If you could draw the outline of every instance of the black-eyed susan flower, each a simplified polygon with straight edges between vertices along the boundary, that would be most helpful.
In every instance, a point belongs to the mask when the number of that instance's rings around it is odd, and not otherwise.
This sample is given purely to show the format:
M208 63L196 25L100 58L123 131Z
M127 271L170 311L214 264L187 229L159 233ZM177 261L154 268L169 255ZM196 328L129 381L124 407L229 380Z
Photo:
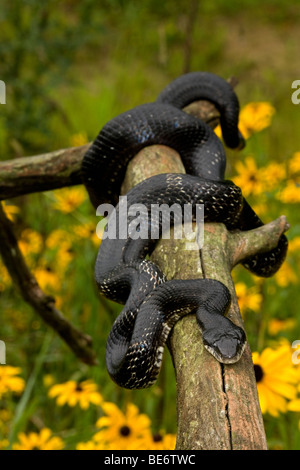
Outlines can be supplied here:
M3 291L10 286L11 286L11 278L9 274L5 265L0 262L0 292Z
M71 407L78 405L83 409L88 409L91 404L97 405L101 405L103 401L102 395L99 392L96 384L92 380L88 380L80 382L70 380L65 383L53 385L50 389L48 394L50 398L56 398L56 402L58 406L62 406L66 404Z
M134 442L130 448L130 450L174 450L176 445L176 434L164 433L165 432L152 433L148 432L150 433L144 438Z
M261 131L266 128L270 126L273 117L275 113L275 108L268 102L251 102L246 105L241 109L239 117L239 128L241 132L245 139L247 139L253 134Z
M46 247L52 250L57 250L60 245L66 243L69 245L67 246L72 246L74 239L72 232L62 229L55 229L48 235L45 243Z
M99 247L101 242L101 241L96 232L96 225L93 224L95 223L87 223L85 224L79 225L74 227L74 234L80 239L85 238L83 239L88 239L92 241L95 246Z
M2 365L0 368L0 399L5 393L12 392L20 395L23 391L25 386L25 380L18 376L21 372L21 369L18 367L6 366Z
M238 301L239 307L242 313L245 313L248 309L256 312L260 310L261 305L263 298L259 291L259 288L256 286L248 287L244 282L239 282L235 284L235 288Z
M15 221L17 213L18 215L20 211L19 207L16 206L12 204L2 204L2 206L7 217L13 222Z
M108 448L106 444L98 440L99 441L95 440L92 439L86 442L79 442L76 446L76 450L107 450Z
M287 410L290 411L298 413L300 413L300 375L299 358L298 354L300 351L299 345L298 344L297 351L297 362L296 360L297 367L296 367L298 375L298 384L297 388L298 394L296 398L288 402L287 406ZM298 426L300 430L300 421L299 419Z
M265 190L263 177L259 168L257 167L255 159L251 156L247 156L244 162L238 161L235 166L237 173L237 175L232 178L233 182L242 189L243 195L246 197L250 195L250 194L257 195L261 194Z
M261 131L266 128L270 126L273 117L275 113L275 108L268 102L251 102L246 105L241 109L239 117L239 129L245 139L250 138L253 134ZM219 138L222 135L220 126L217 126L215 131Z
M52 205L53 209L57 210L66 214L72 212L78 208L87 198L87 193L84 188L85 187L77 186L79 187L65 188L54 191L55 202Z
M275 336L279 334L280 332L293 330L297 324L297 323L296 319L292 318L284 319L277 319L275 318L268 321L268 331L270 335Z
M151 421L147 415L139 412L137 406L132 403L128 404L124 414L114 403L108 402L104 402L101 407L107 416L100 417L96 423L97 427L101 428L99 432L94 436L94 440L102 442L106 440L109 450L126 450L138 445L141 440L146 438L149 434Z
M275 349L269 347L263 350L261 354L255 351L252 355L260 405L263 414L268 413L276 418L281 413L286 413L288 401L295 399L297 392L298 374L296 369L292 362L292 352L289 343L284 343Z
M283 182L286 178L286 168L284 164L275 162L271 162L271 163L264 167L260 169L261 175L261 177L265 186L265 190L270 191L277 189L279 184Z
M287 408L289 411L300 412L300 399L298 398L294 400L293 400L288 403Z
M31 255L34 254L40 253L42 249L43 243L43 239L41 235L36 231L29 228L23 230L20 237L19 242L19 247L22 253L26 258Z
M0 450L5 450L9 445L9 441L6 439L2 439L4 440L0 440Z
M0 436L3 438L7 436L8 436L9 432L10 426L9 426L13 417L12 412L9 410L5 409L1 409L0 412ZM0 445L0 450L1 448L1 443Z
M64 444L63 440L59 437L53 435L51 430L47 428L43 428L40 433L36 433L32 432L28 434L22 433L18 433L18 443L13 444L13 450L60 450L64 448Z
M298 236L291 239L289 241L289 253L295 253L300 252L300 236Z
M73 259L74 257L74 237L72 233L62 229L58 229L51 232L47 238L45 244L47 249L51 250L52 258L55 256L55 262L56 272L60 272L62 275Z
M297 275L288 261L286 259L280 268L274 276L274 278L277 284L281 287L285 287L289 285L290 284L296 284L298 283L298 279Z
M299 173L300 173L300 152L295 152L290 160L288 165L289 171L290 176L294 176Z
M293 180L288 180L286 186L280 191L276 194L276 198L280 200L281 202L286 203L292 204L299 203L300 201L300 184L297 183Z
M61 280L56 270L54 270L52 266L45 263L41 263L43 264L33 269L33 273L37 280L42 290L49 291L56 294L60 292L61 286Z

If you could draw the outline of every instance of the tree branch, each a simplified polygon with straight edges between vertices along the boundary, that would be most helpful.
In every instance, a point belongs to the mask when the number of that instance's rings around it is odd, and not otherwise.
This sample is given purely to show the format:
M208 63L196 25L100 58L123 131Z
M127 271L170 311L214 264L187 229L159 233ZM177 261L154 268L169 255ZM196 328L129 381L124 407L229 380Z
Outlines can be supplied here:
M90 145L90 143L83 146L64 149L36 156L24 157L6 161L0 162L0 200L8 199L27 194L57 189L63 187L76 185L82 183L80 172L81 164L83 157Z

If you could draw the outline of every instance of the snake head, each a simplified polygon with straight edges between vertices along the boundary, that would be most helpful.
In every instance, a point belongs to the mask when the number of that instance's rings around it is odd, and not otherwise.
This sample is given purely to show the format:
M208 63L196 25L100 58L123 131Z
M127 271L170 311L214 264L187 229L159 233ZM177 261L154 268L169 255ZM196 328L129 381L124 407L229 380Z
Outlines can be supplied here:
M239 327L233 324L228 328L216 328L218 327L211 328L203 332L203 340L204 346L220 363L231 364L237 362L243 353L245 347L246 337L244 331Z

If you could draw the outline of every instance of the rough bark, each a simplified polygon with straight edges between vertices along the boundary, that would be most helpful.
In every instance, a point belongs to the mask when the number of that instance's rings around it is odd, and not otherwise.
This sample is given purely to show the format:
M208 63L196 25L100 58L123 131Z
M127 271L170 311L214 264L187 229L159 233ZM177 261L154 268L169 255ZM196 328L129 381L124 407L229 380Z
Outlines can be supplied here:
M90 144L82 146L64 149L36 156L23 157L0 162L0 200L8 199L26 194L56 189L68 186L78 185L82 183L80 172L81 162Z

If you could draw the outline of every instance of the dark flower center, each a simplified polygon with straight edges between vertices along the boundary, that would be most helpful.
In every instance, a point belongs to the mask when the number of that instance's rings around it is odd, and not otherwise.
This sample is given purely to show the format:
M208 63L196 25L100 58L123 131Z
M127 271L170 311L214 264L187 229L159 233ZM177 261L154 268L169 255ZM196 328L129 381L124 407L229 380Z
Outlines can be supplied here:
M249 181L254 182L258 181L257 180L257 176L254 174L250 174L249 179Z
M119 431L121 436L125 437L129 436L131 432L130 428L126 425L125 425L121 427Z
M258 384L262 379L264 375L264 374L263 370L261 366L257 364L254 365L254 369L256 381Z
M76 389L77 392L82 392L83 390L82 386L79 384L77 384Z
M153 440L153 442L159 442L163 440L163 438L159 433L155 433L152 438Z

